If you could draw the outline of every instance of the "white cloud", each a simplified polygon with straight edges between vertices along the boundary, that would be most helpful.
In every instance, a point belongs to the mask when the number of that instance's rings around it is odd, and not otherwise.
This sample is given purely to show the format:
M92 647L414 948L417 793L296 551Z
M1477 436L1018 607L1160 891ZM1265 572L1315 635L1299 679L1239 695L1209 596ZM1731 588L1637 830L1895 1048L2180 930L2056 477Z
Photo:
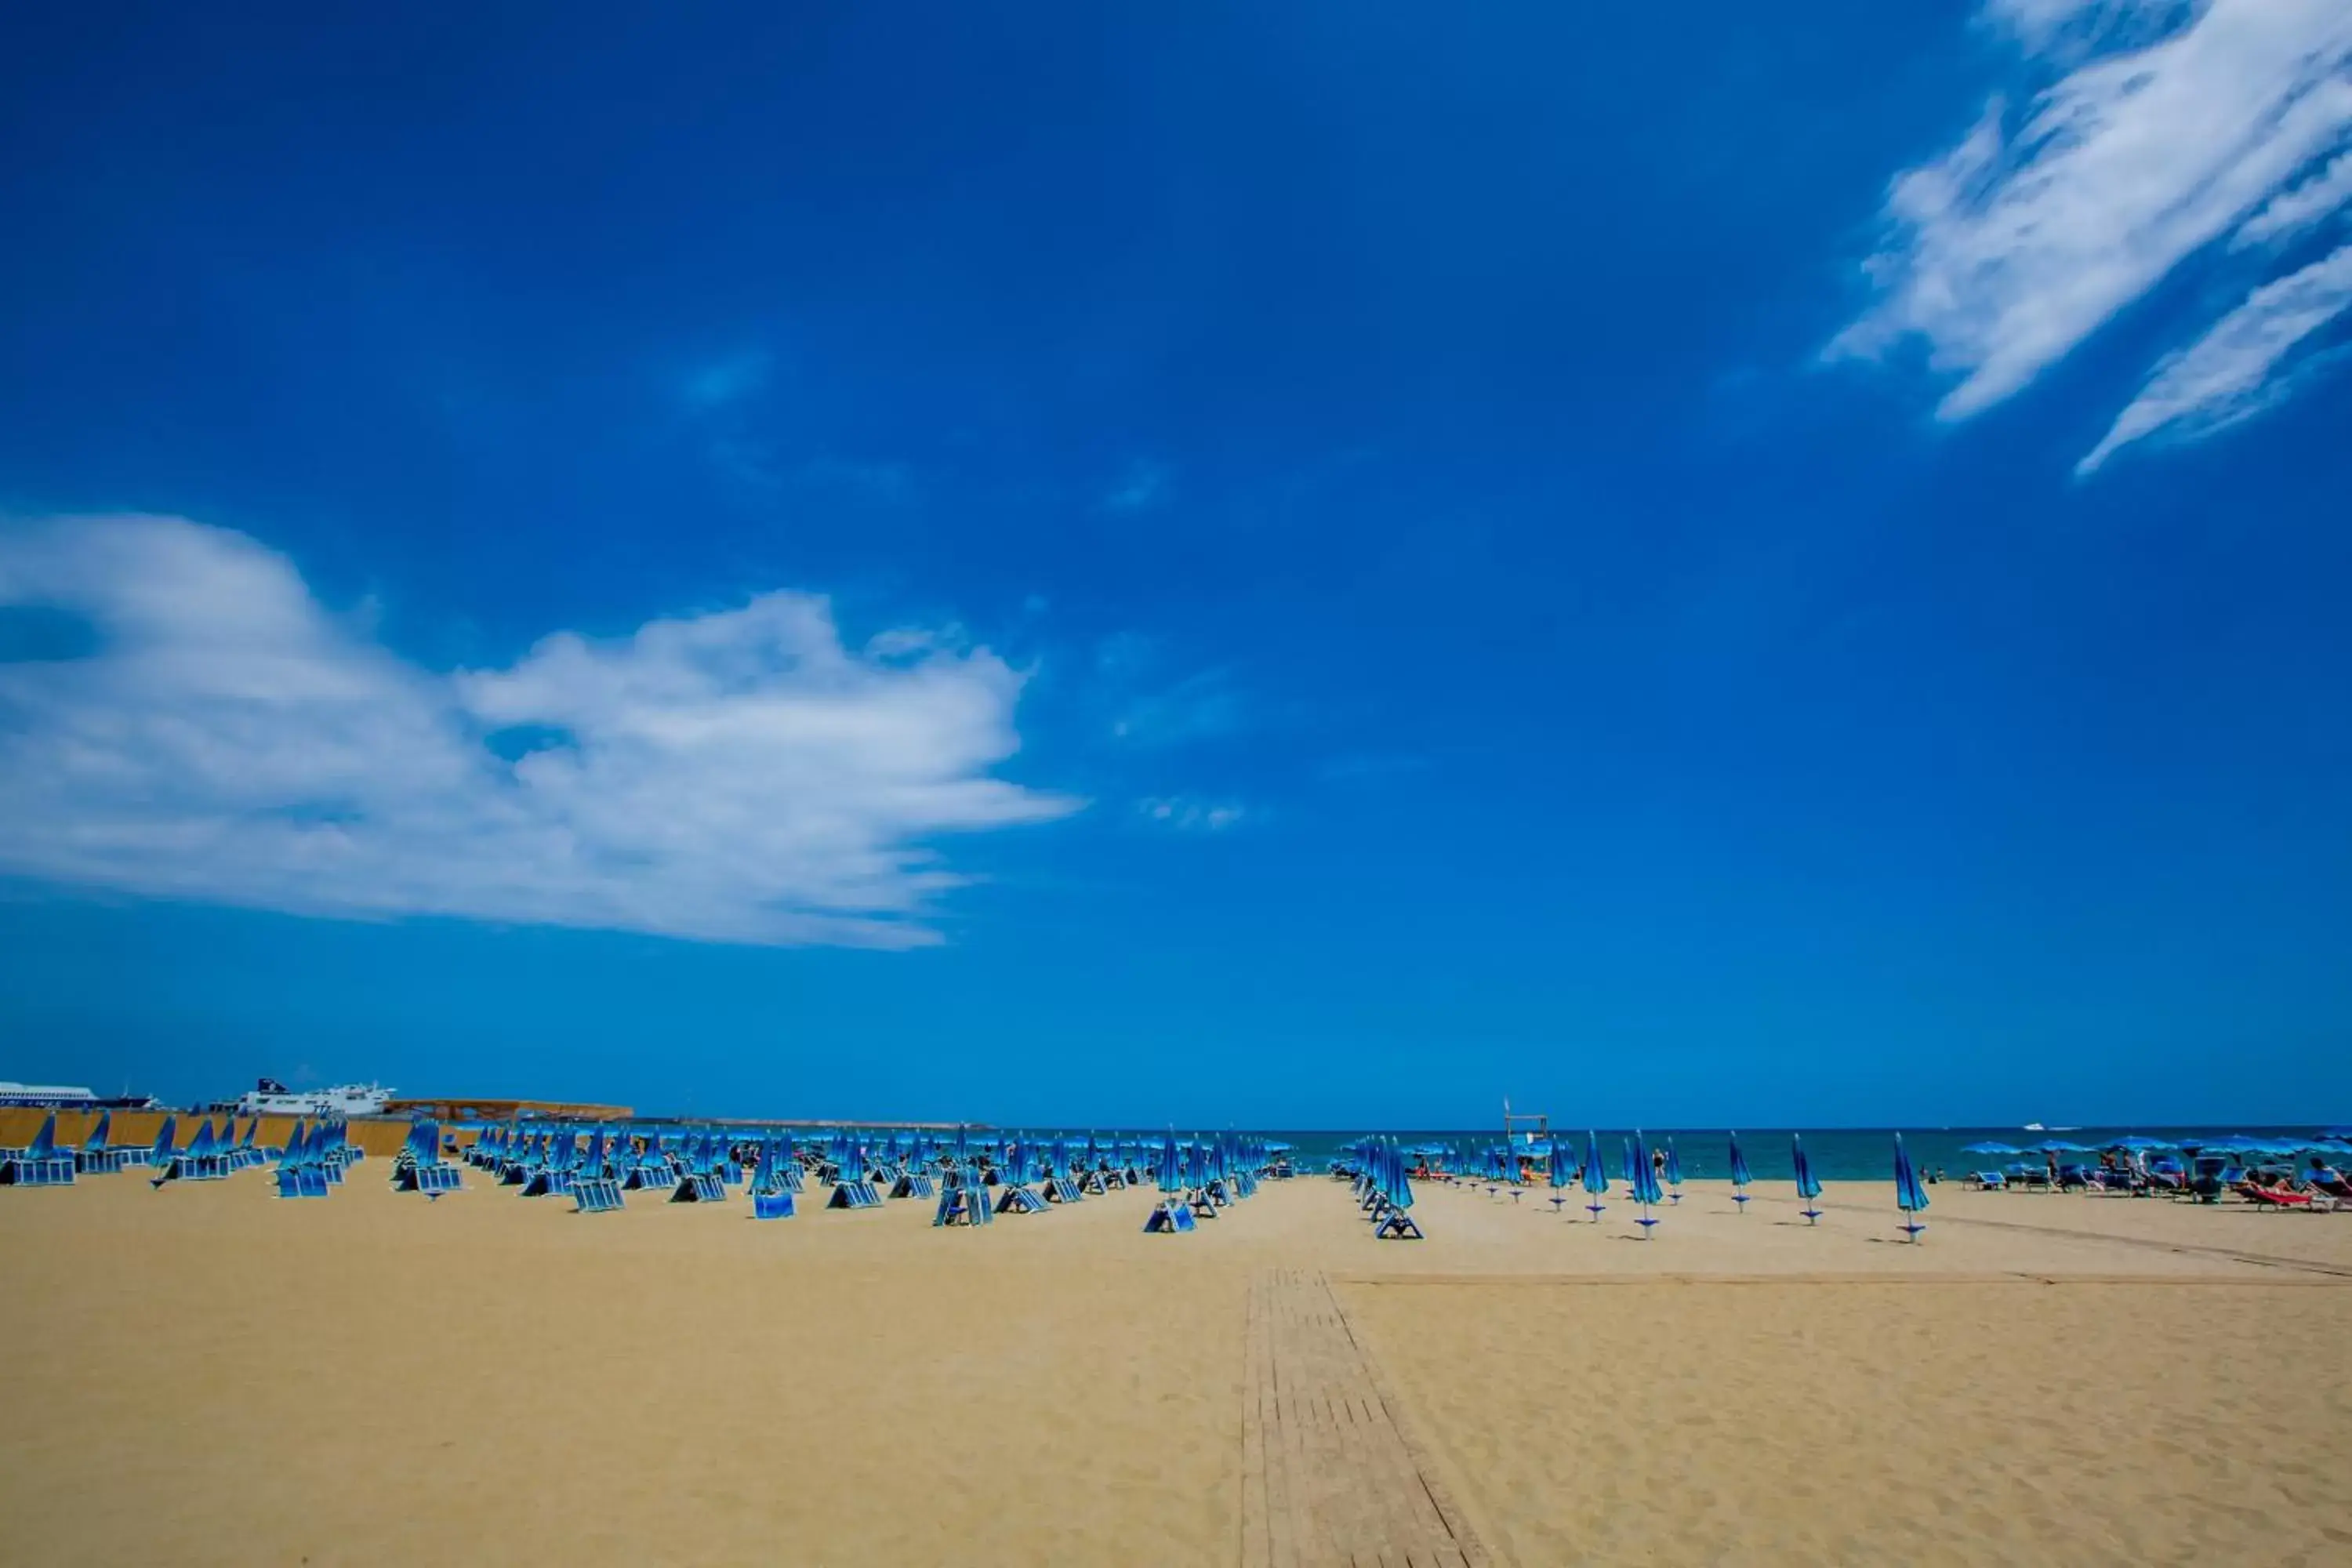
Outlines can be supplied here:
M1139 459L1130 465L1119 482L1103 500L1105 510L1117 512L1140 511L1163 503L1168 496L1172 477L1167 467L1149 460Z
M2285 384L2273 378L2295 348L2352 305L2352 244L2284 279L2258 288L2195 344L2162 363L2098 445L2079 464L2076 472L2088 475L2121 447L2162 432L2177 437L2197 436L2258 413L2277 397Z
M2240 226L2232 239L2233 247L2264 244L2293 237L2345 211L2352 203L2352 152L2345 152L2305 181L2274 196Z
M1149 797L1137 803L1139 813L1153 824L1181 831L1219 832L1238 825L1250 814L1244 806L1232 802L1208 802L1187 797Z
M908 946L938 940L924 920L956 878L927 846L935 836L1053 820L1082 804L989 776L1019 745L1013 718L1023 678L985 649L957 650L920 631L884 633L861 655L846 651L822 597L767 593L735 609L650 622L616 642L556 633L507 668L439 674L408 663L317 601L289 561L247 536L171 518L63 519L0 532L0 606L58 606L89 617L101 640L89 658L0 664L0 870L64 883L332 916L425 914L625 930L730 942Z
M1897 176L1886 202L1889 241L1865 266L1881 297L1830 346L1831 354L1876 357L1914 338L1926 342L1931 366L1960 377L1938 407L1944 419L1963 419L2014 393L2191 257L2245 223L2276 227L2317 221L2352 192L2316 171L2352 139L2352 5L2336 0L1990 0L1984 15L2013 34L2043 85L2014 116L2002 96L1990 98L1971 131L1942 158ZM2304 193L2270 219L2259 216L2292 187Z

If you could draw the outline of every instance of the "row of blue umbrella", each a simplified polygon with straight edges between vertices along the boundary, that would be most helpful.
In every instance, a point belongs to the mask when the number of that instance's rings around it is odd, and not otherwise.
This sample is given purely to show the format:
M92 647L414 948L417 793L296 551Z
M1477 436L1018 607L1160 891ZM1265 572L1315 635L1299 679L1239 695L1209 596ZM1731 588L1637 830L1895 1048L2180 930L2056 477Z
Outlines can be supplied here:
M1589 1200L1584 1206L1595 1224L1605 1210L1611 1183L1596 1132L1588 1130L1581 1162L1571 1162L1566 1143L1554 1142L1548 1147L1548 1179L1557 1192L1579 1182ZM1660 1182L1661 1171L1644 1134L1639 1130L1622 1140L1621 1173L1631 1194L1643 1211L1636 1222L1649 1237L1659 1221L1651 1210L1666 1198ZM1900 1133L1895 1136L1895 1174L1898 1209L1907 1217L1903 1228L1914 1242L1926 1226L1916 1218L1930 1203ZM1800 1134L1791 1139L1791 1167L1798 1195L1806 1205L1801 1212L1810 1224L1817 1224L1822 1213L1812 1205L1824 1190L1812 1170ZM1729 1134L1727 1152L1735 1199L1744 1214L1754 1177L1737 1132ZM1663 1162L1665 1184L1678 1187L1682 1181L1678 1155L1669 1139Z
M2292 1156L2308 1152L2340 1152L2349 1140L2334 1131L2310 1139L2269 1138L2240 1133L2216 1138L2193 1136L2180 1139L2162 1139L2134 1134L2090 1144L2054 1138L2022 1146L1990 1141L1966 1145L1962 1152L2002 1156L2020 1156L2037 1153L2093 1153L2109 1150L2238 1152Z

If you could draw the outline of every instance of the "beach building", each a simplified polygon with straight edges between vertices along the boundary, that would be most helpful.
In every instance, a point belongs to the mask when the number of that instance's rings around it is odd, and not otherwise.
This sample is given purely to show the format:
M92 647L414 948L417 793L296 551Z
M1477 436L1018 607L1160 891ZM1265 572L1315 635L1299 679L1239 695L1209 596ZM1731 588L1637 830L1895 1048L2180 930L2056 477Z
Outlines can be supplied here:
M383 1115L397 1118L424 1117L445 1122L504 1121L521 1120L611 1122L633 1120L633 1107L583 1102L565 1102L510 1098L445 1097L388 1099L381 1108Z

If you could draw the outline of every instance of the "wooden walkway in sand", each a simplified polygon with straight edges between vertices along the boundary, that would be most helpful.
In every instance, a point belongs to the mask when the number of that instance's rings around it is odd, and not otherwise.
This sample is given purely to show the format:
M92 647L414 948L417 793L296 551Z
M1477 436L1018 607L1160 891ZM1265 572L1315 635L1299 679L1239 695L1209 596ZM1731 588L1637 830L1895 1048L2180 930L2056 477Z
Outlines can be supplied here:
M1311 1270L1276 1269L1261 1272L1251 1287L1247 1316L1241 1560L1244 1568L1485 1568L1489 1560L1402 1423L1402 1414L1351 1329L1324 1275Z

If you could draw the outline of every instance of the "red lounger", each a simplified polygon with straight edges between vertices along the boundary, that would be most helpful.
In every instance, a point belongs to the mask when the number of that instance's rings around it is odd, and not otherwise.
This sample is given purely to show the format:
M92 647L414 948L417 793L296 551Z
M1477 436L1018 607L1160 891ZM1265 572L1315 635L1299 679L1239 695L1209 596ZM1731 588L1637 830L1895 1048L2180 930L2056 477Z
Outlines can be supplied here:
M2267 1188L2250 1184L2240 1184L2239 1192L2259 1206L2282 1208L2309 1208L2314 1203L2313 1194L2276 1188Z

